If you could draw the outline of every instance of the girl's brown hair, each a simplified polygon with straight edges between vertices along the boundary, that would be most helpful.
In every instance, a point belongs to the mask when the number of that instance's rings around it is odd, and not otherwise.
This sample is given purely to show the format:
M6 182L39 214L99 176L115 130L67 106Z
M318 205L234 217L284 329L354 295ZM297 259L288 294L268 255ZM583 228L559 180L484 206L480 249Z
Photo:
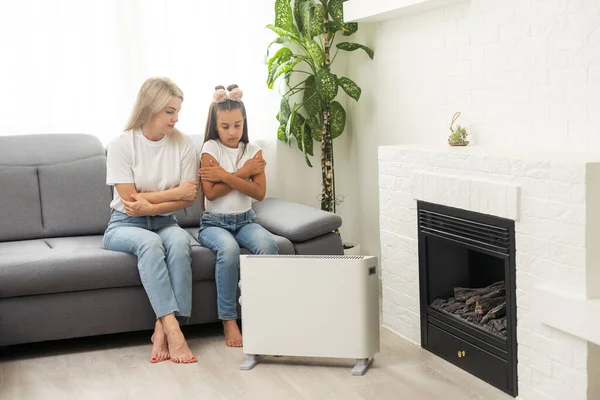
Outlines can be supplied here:
M210 105L206 124L204 141L220 139L219 138L217 127L217 121L218 113L222 111L230 111L238 109L241 109L242 114L244 121L242 136L240 142L246 144L249 142L248 133L248 124L245 106L243 102L227 99L222 102L217 103L213 101ZM227 87L228 92L239 87L235 84ZM215 87L215 91L222 89L226 89L221 85Z

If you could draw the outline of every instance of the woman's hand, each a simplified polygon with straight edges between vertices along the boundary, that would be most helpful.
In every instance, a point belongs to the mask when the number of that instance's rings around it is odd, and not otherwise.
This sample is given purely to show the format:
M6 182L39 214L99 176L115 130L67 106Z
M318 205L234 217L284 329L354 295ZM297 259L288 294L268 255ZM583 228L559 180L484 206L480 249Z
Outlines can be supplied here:
M179 193L178 200L191 201L195 201L197 198L199 190L199 185L198 181L185 181L178 186Z
M145 216L152 216L156 215L157 207L149 202L137 193L129 193L130 197L136 201L131 202L121 199L122 204L124 205L125 211L127 215L132 217Z
M262 172L263 172L266 166L266 161L258 154L245 162L243 167L246 171L250 177L257 175Z
M203 180L215 183L222 182L229 173L222 168L217 164L213 163L213 160L210 160L209 165L205 167L201 167L198 172L198 176Z

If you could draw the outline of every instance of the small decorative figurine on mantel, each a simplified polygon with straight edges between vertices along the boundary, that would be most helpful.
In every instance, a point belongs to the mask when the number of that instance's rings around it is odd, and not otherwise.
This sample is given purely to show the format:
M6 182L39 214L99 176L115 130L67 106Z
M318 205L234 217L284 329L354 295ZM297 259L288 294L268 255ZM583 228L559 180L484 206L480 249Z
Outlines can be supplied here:
M456 112L453 117L450 126L451 133L448 138L448 142L450 146L466 146L470 143L466 139L468 135L467 132L467 128L457 124L455 129L453 126L456 121L461 114L461 112Z

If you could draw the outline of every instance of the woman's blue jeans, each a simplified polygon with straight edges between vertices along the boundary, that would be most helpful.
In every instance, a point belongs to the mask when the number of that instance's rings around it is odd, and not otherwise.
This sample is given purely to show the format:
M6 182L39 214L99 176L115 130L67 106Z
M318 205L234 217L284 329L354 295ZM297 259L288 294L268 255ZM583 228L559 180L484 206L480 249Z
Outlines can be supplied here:
M218 301L217 302L219 320L232 320L237 319L237 304L236 300L239 271L240 248L248 249L252 254L278 254L279 249L271 233L257 223L256 216L253 209L241 214L220 214L204 212L201 218L200 229L198 236L199 241L203 246L212 250L216 255L216 266L215 275Z
M192 284L191 263L191 239L186 231L179 227L175 216L131 217L126 214L113 210L108 226L104 234L104 247L109 250L124 252L136 255L138 259L138 268L140 277L156 316L161 317L173 313L179 317L191 317Z

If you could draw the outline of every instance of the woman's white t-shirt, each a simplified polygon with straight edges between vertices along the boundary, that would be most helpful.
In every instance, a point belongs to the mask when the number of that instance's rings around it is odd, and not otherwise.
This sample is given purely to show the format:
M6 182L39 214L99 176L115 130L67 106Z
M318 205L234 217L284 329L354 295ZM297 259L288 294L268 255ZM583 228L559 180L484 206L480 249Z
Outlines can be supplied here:
M107 158L107 173L106 184L111 185L126 183L133 183L138 193L164 191L178 186L185 181L197 181L197 161L193 141L187 136L180 134L177 138L166 134L160 141L151 141L144 136L139 128L122 134L111 142L108 147ZM125 211L118 193L115 188L110 207L124 213ZM171 212L160 215L169 215L175 212Z
M234 173L238 170L261 149L258 145L251 143L246 144L244 149L244 145L241 141L236 148L230 148L223 145L218 139L205 142L202 149L201 154L208 154L215 158L221 167L226 171L230 173ZM227 214L234 214L243 213L251 209L252 198L236 190L233 190L226 195L212 201L205 199L205 210L212 213Z

